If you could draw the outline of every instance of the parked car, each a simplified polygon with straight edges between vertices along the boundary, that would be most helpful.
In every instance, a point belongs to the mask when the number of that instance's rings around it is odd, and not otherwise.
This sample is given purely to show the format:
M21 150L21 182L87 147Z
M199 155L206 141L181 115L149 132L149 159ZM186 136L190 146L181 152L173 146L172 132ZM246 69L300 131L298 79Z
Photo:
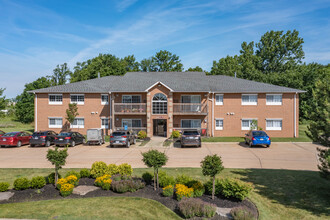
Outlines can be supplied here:
M55 139L57 135L58 134L53 131L50 130L46 131L38 131L33 133L31 138L29 141L31 147L33 147L37 145L40 145L48 147L53 144L55 143Z
M201 146L201 136L197 129L192 129L190 130L185 130L183 131L180 139L181 143L181 147L190 146L202 147Z
M104 136L104 130L99 128L94 128L96 129L88 129L87 132L87 143L88 145L92 144L96 144L100 145L105 143Z
M135 136L132 132L128 131L116 131L112 133L110 137L110 147L117 146L123 146L130 147L131 144L136 144L136 141Z
M1 130L0 131L0 137L5 134L5 132Z
M269 147L271 145L271 141L270 137L265 133L267 132L261 131L250 131L246 134L245 135L245 143L251 147L255 145L266 145L264 146Z
M0 146L15 146L20 147L24 145L29 144L29 141L31 137L31 135L25 132L10 132L2 135L0 139Z
M55 145L58 146L66 146L68 145L72 147L76 146L78 144L84 144L85 142L85 137L81 134L77 132L62 132L56 136L55 141Z

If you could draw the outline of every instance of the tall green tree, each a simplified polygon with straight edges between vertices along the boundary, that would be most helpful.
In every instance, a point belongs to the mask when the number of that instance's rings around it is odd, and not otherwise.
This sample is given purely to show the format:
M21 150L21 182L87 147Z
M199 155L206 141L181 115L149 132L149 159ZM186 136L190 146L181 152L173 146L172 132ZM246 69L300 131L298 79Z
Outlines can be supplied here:
M239 75L241 75L241 65L239 64L238 57L236 54L234 57L230 56L226 56L225 58L221 58L217 63L217 61L213 61L213 65L211 69L210 74L215 75L222 75L235 76L235 73Z
M3 110L6 109L8 102L8 100L6 98L3 94L5 90L6 89L0 88L0 110ZM3 117L4 115L5 114L1 111L0 112L0 117Z
M183 71L183 65L181 62L181 61L178 56L166 50L161 50L155 54L156 55L152 57L152 61L155 65L154 71Z
M45 77L41 77L34 81L25 85L25 88L22 94L18 95L15 100L16 101L15 110L15 115L17 119L21 122L26 123L30 123L34 121L34 94L28 93L28 91L38 89L49 87L52 85L50 80L49 79Z
M152 57L150 58L146 58L142 60L141 59L140 65L141 71L146 72L151 72L156 71L156 67L155 67L156 65L152 58Z
M136 57L135 59L134 55L129 55L125 57L121 60L121 61L125 67L125 70L128 72L136 72L140 71L140 63L136 61Z
M197 66L195 67L191 67L187 69L187 72L205 72L201 67Z
M70 76L72 73L69 68L68 69L67 63L63 63L65 64L57 65L56 67L53 71L53 75L49 76L50 79L52 83L52 86L54 86L66 84L68 76Z

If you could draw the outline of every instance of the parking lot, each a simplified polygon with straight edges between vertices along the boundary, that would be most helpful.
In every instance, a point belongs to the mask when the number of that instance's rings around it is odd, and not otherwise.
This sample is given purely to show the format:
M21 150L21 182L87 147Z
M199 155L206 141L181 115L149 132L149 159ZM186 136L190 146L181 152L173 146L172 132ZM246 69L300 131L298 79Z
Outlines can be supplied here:
M141 153L153 148L164 152L168 155L169 159L166 167L200 167L200 162L207 154L217 154L221 156L226 168L254 168L277 169L310 170L317 170L317 153L316 149L318 145L310 143L272 143L270 148L257 147L249 148L242 143L226 142L224 143L203 143L202 148L193 148L163 147L160 145L156 146L151 143L143 147L134 145L129 148L109 148L107 143L101 146L96 146L78 145L69 149L69 156L67 160L66 168L90 168L93 162L98 161L103 161L107 163L128 163L136 168L145 166L141 160L142 158ZM44 147L34 147L24 146L20 148L0 148L0 168L52 168L51 163L47 161L46 156L48 148Z

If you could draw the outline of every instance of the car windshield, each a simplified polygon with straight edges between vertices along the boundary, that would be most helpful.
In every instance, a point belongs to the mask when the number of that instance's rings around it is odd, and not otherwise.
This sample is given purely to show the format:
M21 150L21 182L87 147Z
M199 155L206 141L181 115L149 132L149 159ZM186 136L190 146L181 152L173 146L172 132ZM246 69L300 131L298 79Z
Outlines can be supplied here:
M47 132L35 132L31 135L35 137L36 136L43 136L47 135Z
M7 133L2 136L3 137L13 137L19 133L17 132L9 132L11 133Z
M126 132L113 132L113 134L111 135L116 136L122 136L126 134Z
M70 136L72 134L70 133L61 133L57 136Z
M267 134L263 131L254 131L253 134L255 136L267 136Z
M199 135L198 131L185 131L184 130L183 135Z

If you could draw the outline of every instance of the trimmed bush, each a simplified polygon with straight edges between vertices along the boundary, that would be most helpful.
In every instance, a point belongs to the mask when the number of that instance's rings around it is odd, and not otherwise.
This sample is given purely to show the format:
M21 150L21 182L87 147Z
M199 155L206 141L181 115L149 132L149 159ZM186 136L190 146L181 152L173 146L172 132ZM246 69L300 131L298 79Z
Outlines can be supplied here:
M94 183L95 185L100 187L104 190L110 190L112 181L111 178L111 176L107 174L104 175L104 176L96 178L96 179Z
M73 191L74 187L74 185L66 183L67 184L63 184L60 189L60 194L64 197L71 195Z
M163 188L163 193L162 191L163 196L168 197L169 197L173 196L174 192L174 187L172 185L168 185L170 186L167 186Z
M205 190L204 186L203 185L200 181L194 180L192 181L191 181L186 185L190 188L193 188L194 192L194 197L200 197L204 194Z
M50 173L46 179L47 183L50 184L55 184L55 172L52 172L51 175ZM59 179L62 178L60 174L58 174L58 177Z
M138 132L138 137L139 139L143 139L147 138L147 134L146 131L142 130Z
M24 190L30 188L30 181L26 178L19 178L15 180L14 183L14 189L17 190Z
M131 176L133 172L133 170L131 166L132 165L130 165L126 163L122 163L124 164L120 164L118 167L118 173L122 175L122 176L126 175L127 176Z
M0 192L3 192L8 191L10 184L7 182L0 182Z
M131 179L127 179L129 180L113 181L111 185L111 189L115 192L120 193L130 192L134 192L145 187L145 185L141 180Z
M79 182L79 179L74 175L69 175L71 176L67 176L65 179L68 184L73 184L71 185L77 186Z
M109 173L111 176L119 173L119 170L117 165L115 164L110 164L108 165Z
M181 135L179 131L175 130L174 130L171 135L172 138L179 138Z
M80 177L83 178L89 178L91 174L90 175L90 170L86 168L82 169L80 171Z
M107 164L101 161L97 161L92 164L92 167L90 172L92 177L95 178L100 177L106 174L109 174L109 170Z
M177 184L175 185L176 193L176 197L179 202L183 197L189 198L193 197L193 190L192 188L188 188L188 187L182 184Z
M142 174L142 177L146 184L149 185L151 184L154 176L153 174L149 172L146 172Z
M177 184L182 184L188 186L189 182L191 182L193 179L191 177L184 174L177 176L175 180Z
M76 176L78 180L82 177L81 176L80 173L79 173L75 171L68 171L70 172L66 173L65 177L72 176L70 175Z
M159 183L160 187L164 187L170 185L175 185L176 182L175 181L174 177L170 176L167 175L166 172L160 172L161 175L159 175Z
M44 187L46 185L46 181L44 177L42 176L36 176L38 177L33 177L31 181L31 188L35 189L39 189Z
M184 198L178 203L179 210L185 218L202 217L210 218L214 216L216 212L216 205L202 201L202 200L194 198Z
M211 179L204 184L205 192L208 195L212 195L212 191L213 183L212 179ZM215 195L219 195L221 190L220 185L220 179L216 179L215 182Z
M232 216L234 220L256 220L257 218L257 216L247 208L245 207L237 207L233 208L230 212L230 213Z

